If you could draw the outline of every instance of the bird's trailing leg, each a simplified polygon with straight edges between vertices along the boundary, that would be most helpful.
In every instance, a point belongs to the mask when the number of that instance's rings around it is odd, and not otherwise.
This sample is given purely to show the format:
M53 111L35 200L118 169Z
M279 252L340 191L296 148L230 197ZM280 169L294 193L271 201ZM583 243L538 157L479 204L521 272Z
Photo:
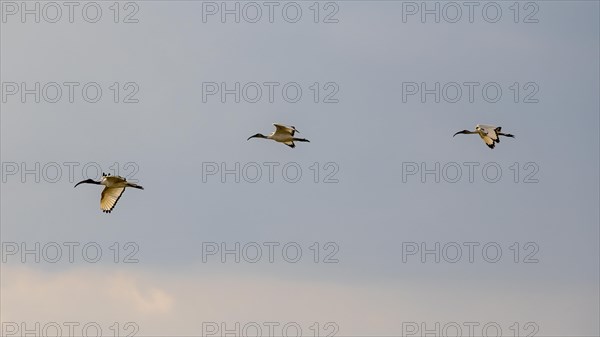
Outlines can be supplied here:
M301 138L293 138L293 141L306 142L311 142L307 139Z
M143 190L144 188L140 185L134 184L136 183L127 182L127 187L130 187Z

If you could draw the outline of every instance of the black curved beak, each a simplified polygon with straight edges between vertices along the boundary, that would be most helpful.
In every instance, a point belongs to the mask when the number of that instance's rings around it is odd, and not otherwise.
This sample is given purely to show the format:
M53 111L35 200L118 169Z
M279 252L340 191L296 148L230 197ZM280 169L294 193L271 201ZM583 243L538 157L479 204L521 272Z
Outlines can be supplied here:
M456 132L453 136L453 137L457 135L458 134L466 134L470 132L467 130L461 130L463 131Z
M100 184L100 183L95 181L91 179L86 179L88 180L84 180L77 183L74 187L74 188L81 184L85 183L94 184Z
M250 136L247 140L247 141L251 139L252 138L266 138L265 136L259 133L257 134L256 134L252 136Z

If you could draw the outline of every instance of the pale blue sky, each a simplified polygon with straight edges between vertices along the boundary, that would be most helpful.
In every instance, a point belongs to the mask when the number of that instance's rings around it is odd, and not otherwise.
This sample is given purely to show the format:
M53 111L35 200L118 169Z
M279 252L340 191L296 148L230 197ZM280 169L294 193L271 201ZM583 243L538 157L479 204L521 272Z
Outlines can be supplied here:
M543 336L599 335L599 108L599 4L593 1L539 1L538 23L514 23L508 2L500 2L504 17L493 25L475 15L475 23L421 23L417 17L402 23L402 2L339 1L338 24L313 24L308 2L300 2L305 14L297 24L286 23L276 14L276 23L221 23L217 17L202 23L202 2L139 1L138 24L113 24L109 3L101 2L105 15L99 23L23 23L11 16L1 26L1 82L99 82L104 90L101 102L22 103L12 95L1 107L1 158L3 163L96 162L106 169L113 163L135 162L140 167L136 177L145 190L127 190L110 216L98 210L99 186L77 187L64 177L56 183L25 181L11 175L1 189L1 233L3 242L95 241L103 244L133 241L139 244L138 265L77 263L41 264L2 263L2 321L69 319L51 311L30 312L24 309L43 300L38 297L17 301L14 282L39 274L58 278L52 291L76 298L81 294L61 283L60 275L86 280L91 275L127 275L143 287L155 287L172 300L162 320L143 310L134 314L143 334L195 334L194 306L214 305L193 296L208 278L230 280L222 286L214 285L215 298L234 303L239 312L227 306L210 311L213 320L241 321L248 318L241 313L255 311L252 320L272 321L269 311L282 295L315 300L289 308L287 320L330 321L327 312L339 311L340 335L399 335L399 321L536 321ZM201 245L205 242L298 242L306 250L302 263L202 263ZM402 264L402 242L471 242L499 242L505 253L500 263L420 263L416 258ZM202 82L269 82L300 82L304 96L298 104L286 103L278 95L276 103L221 103L214 97L202 103ZM416 96L402 102L402 82L471 82L498 82L504 91L500 102L487 104L476 90L475 103L420 102ZM303 180L293 185L276 176L275 183L221 182L215 175L202 182L202 163L296 162L303 168ZM417 175L402 182L402 164L407 163L496 162L504 170L501 180L493 185L477 177L473 184L464 177L458 183L421 183ZM245 141L250 134L271 132L273 121L296 126L311 143L299 143L295 149L264 140ZM473 129L476 124L497 124L517 138L503 140L492 151L475 135L451 136L458 130ZM307 250L312 242L337 242L339 264L311 264ZM138 104L113 104L109 85L131 81L139 84ZM309 87L313 82L339 84L338 104L314 104ZM513 263L509 245L534 241L539 247L537 264ZM337 184L313 183L310 168L313 162L338 164ZM513 103L509 85L536 82L538 104ZM513 183L511 164L536 163L538 184ZM112 301L98 298L100 305L84 319L128 320L127 312L114 316ZM253 292L255 282L267 288L258 299L237 295L230 290ZM169 327L168 317L179 317L183 323ZM8 268L26 276L9 276ZM308 289L293 285L310 282ZM315 302L326 301L317 311ZM284 316L288 306L278 308Z

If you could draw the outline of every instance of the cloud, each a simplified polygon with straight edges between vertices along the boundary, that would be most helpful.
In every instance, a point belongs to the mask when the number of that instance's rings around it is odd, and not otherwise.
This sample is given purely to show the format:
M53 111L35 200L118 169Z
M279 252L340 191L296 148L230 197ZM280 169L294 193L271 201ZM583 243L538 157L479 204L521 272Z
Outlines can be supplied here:
M3 334L7 334L7 322L26 323L28 330L38 321L42 329L49 322L79 322L78 329L91 322L96 322L107 336L116 322L124 335L127 322L133 322L139 329L138 336L169 335L202 335L215 328L218 336L226 329L236 331L240 334L256 334L256 326L260 329L262 336L268 336L270 322L275 322L271 330L280 336L285 326L290 336L299 328L303 335L312 335L317 327L322 335L335 331L337 336L370 335L400 335L403 331L403 323L414 322L419 326L425 321L429 329L439 322L441 330L447 323L456 322L467 332L464 322L479 322L479 330L486 324L498 324L506 335L515 321L524 327L527 322L534 322L545 335L597 335L598 331L591 323L598 312L592 285L571 292L559 286L552 288L533 284L523 285L518 289L496 284L481 286L481 282L463 283L452 283L442 280L396 282L392 284L359 284L287 279L240 273L236 274L207 275L200 272L201 268L165 273L160 271L111 269L84 267L58 273L37 270L26 267L3 266L2 271L2 310ZM558 307L557 303L579 309L566 312Z

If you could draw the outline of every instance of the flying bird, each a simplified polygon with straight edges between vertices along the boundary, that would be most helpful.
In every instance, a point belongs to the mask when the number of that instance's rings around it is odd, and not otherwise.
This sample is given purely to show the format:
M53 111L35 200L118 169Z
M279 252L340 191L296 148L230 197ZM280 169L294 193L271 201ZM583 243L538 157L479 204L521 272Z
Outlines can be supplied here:
M250 140L252 138L259 138L270 139L284 144L292 148L296 147L295 146L294 141L303 142L309 142L309 140L302 138L298 138L294 137L296 132L301 133L293 126L287 126L280 124L275 123L273 124L276 128L276 130L266 137L262 134L258 133L250 137L246 140Z
M133 183L127 182L125 178L118 176L110 176L110 174L102 173L102 177L100 181L95 181L91 179L84 180L76 184L74 187L84 183L90 184L103 185L105 186L101 194L100 207L104 213L110 213L113 209L124 192L126 186L143 190L144 188L141 186Z
M500 142L500 136L510 137L511 138L515 138L515 136L511 134L506 134L501 132L501 127L497 127L489 125L481 125L477 124L474 131L465 130L455 133L453 137L459 134L478 134L489 148L492 149L495 147L495 144Z

